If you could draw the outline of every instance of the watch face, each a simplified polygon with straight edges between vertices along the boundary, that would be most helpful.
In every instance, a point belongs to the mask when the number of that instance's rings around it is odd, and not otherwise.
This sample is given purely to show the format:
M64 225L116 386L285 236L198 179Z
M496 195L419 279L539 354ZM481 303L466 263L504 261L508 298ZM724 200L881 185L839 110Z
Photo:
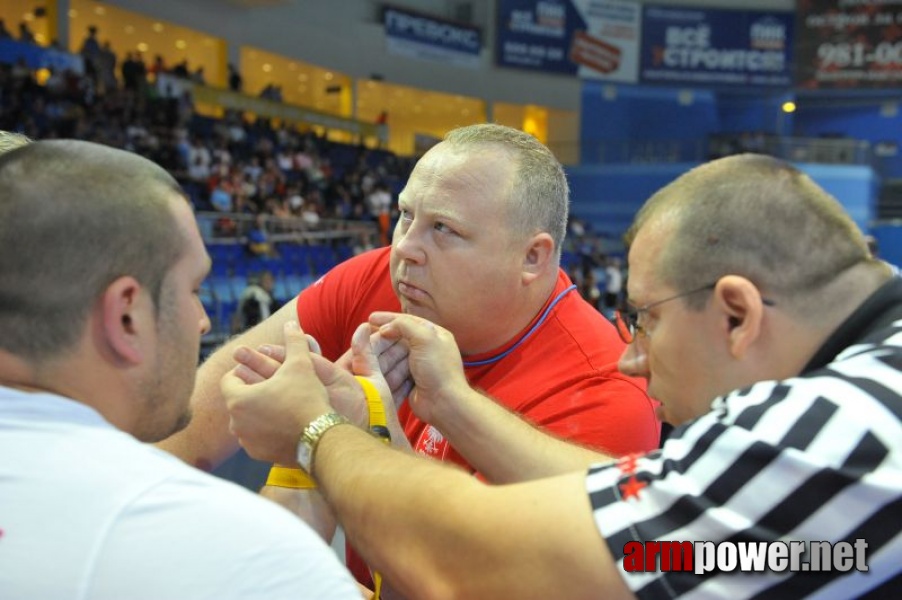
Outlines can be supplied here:
M311 453L312 447L304 441L299 443L297 453L297 460L302 469L309 474L310 470L312 454Z

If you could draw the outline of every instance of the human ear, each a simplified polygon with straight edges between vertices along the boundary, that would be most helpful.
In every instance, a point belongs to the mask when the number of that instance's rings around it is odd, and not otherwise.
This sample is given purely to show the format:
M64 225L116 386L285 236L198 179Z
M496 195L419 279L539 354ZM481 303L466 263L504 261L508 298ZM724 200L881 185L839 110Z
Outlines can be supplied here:
M716 285L713 293L715 302L722 313L725 331L728 337L730 351L734 358L742 359L760 336L763 316L763 305L759 291L753 283L744 277L733 275L729 275L721 278Z
M555 245L551 236L547 233L543 232L532 236L528 241L524 255L523 264L523 274L524 280L527 284L535 279L547 269L552 261L555 249Z
M137 365L143 361L145 353L142 337L147 334L146 313L149 301L144 289L137 280L128 275L117 279L108 286L102 295L99 308L100 314L100 329L105 345L113 360L128 365Z

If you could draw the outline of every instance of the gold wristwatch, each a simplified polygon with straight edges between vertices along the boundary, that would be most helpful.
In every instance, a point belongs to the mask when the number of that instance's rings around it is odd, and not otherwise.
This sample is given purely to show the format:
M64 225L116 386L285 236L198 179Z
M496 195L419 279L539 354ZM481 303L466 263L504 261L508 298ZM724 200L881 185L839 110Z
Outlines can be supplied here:
M300 438L297 449L297 460L301 468L309 474L311 474L314 453L317 445L324 433L336 425L345 424L351 424L348 419L336 412L331 412L319 416L308 424Z

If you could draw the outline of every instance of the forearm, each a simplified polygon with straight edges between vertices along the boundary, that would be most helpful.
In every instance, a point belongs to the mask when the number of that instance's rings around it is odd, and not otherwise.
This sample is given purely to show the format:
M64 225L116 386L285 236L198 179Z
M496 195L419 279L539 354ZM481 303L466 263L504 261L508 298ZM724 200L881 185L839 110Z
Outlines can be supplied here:
M400 452L390 451L369 434L348 426L338 426L326 433L317 447L314 464L314 474L327 501L332 507L348 538L370 567L382 574L386 582L404 597L428 599L431 586L441 586L446 576L441 569L444 553L454 551L442 542L445 528L453 529L465 518L455 510L448 510L443 506L461 490L459 486L482 485L464 472ZM430 479L437 468L441 473L442 479Z
M605 543L594 525L583 472L512 486L489 486L447 465L390 451L366 433L349 426L337 426L324 435L315 453L314 474L349 538L370 566L381 573L390 585L409 598L437 598L460 597L473 600L512 597L523 599L556 597L577 598L597 597L602 593L611 598L628 597Z
M608 456L547 434L489 398L471 389L451 402L445 403L446 408L436 415L434 424L471 465L493 483L516 483L585 469L588 465L611 460Z

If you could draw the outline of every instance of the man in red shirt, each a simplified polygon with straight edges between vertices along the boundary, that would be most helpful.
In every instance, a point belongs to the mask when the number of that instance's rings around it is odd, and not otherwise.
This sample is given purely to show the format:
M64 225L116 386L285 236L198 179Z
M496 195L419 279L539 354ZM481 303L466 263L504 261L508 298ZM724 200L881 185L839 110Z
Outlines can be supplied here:
M200 467L210 468L238 449L218 387L221 376L236 365L232 355L238 347L280 343L283 323L296 317L305 331L319 341L325 358L336 360L349 348L353 331L375 311L401 311L423 317L451 331L464 358L468 380L502 405L549 433L613 455L650 450L658 445L660 425L642 381L619 374L616 364L625 347L611 324L580 297L558 263L566 227L569 191L563 169L549 150L529 134L498 125L475 125L454 130L419 161L399 199L400 216L390 248L376 249L341 264L263 323L220 349L200 368L194 402L196 416L189 428L162 446ZM487 423L443 422L441 431L419 420L404 402L397 417L414 451L457 463L493 483L521 481L532 477L522 464L498 453L485 436L474 434ZM313 491L269 490L265 493L301 514L328 537L332 529L329 512ZM405 381L394 381L396 401L403 396Z

